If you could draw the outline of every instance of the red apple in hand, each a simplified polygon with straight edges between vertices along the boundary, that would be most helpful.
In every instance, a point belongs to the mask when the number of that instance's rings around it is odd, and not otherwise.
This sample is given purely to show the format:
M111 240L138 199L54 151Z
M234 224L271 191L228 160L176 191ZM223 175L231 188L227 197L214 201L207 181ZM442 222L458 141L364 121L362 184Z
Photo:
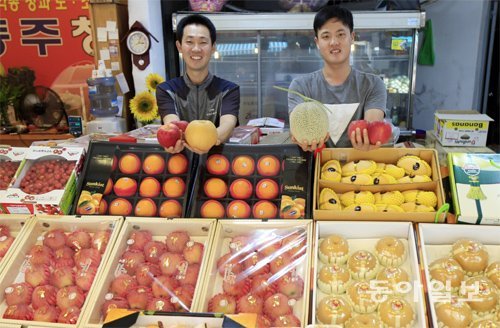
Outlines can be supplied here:
M182 132L185 132L186 129L189 123L189 122L182 120L180 121L173 121L169 123L175 124L178 128L182 130Z
M159 128L157 133L157 137L159 144L165 148L173 147L179 139L181 139L182 132L177 125L170 123L166 123L168 124L163 125Z
M368 129L368 125L369 123L365 120L355 120L350 123L348 127L348 133L349 139L351 136L353 131L354 133L358 127L359 129L362 134L364 129Z
M371 144L374 145L378 142L382 144L389 142L392 137L392 128L391 124L383 121L375 121L368 124L368 136Z

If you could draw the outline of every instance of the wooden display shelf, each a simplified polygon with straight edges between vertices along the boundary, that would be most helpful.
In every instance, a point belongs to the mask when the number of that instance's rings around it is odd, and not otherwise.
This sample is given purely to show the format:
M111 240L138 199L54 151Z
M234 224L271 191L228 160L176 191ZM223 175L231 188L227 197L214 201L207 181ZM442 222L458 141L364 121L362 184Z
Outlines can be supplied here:
M19 147L29 147L32 143L36 141L55 140L62 140L75 138L71 134L67 133L62 134L46 133L32 133L20 134L14 133L16 134L0 134L0 144L2 144Z

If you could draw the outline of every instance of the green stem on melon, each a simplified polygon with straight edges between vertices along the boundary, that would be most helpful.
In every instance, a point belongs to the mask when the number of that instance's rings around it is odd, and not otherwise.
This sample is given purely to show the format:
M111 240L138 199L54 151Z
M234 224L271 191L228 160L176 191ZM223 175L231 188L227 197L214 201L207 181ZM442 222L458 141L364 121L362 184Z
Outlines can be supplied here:
M272 86L275 88L279 90L288 92L296 95L300 97L306 102L313 102L318 104L321 105L322 108L330 113L331 113L330 109L327 107L322 103L312 98L310 98L294 90L289 89L278 86Z

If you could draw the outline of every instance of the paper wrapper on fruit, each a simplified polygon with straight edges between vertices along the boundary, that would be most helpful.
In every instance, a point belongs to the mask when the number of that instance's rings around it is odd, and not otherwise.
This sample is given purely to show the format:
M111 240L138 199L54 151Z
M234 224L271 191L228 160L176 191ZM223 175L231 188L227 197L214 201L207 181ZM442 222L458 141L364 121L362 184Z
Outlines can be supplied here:
M330 110L327 113L329 120L329 132L331 140L336 144L339 140L344 132L347 128L351 120L359 105L359 103L353 103L349 104L324 104Z

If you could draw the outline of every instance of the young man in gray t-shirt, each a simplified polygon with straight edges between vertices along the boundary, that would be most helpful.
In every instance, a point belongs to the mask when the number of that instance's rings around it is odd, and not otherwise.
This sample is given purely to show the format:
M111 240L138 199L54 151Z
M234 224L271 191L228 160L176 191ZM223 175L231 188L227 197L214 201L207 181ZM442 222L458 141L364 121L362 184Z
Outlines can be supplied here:
M325 65L322 69L297 78L292 81L289 89L316 100L326 105L349 104L354 112L350 121L364 119L370 122L375 121L382 121L384 117L387 99L386 89L382 79L375 75L362 72L350 67L350 56L351 46L354 42L353 21L352 13L346 9L334 6L328 6L320 10L316 15L314 20L315 42ZM317 140L309 144L300 140L296 140L292 134L292 139L306 151L311 151L323 146L325 142L331 147L352 147L363 150L368 150L380 147L380 143L370 145L367 130L362 131L358 129L349 136L347 132L347 126L341 126L345 129L334 145L329 135L325 140ZM289 113L300 103L305 100L290 92L288 98Z

